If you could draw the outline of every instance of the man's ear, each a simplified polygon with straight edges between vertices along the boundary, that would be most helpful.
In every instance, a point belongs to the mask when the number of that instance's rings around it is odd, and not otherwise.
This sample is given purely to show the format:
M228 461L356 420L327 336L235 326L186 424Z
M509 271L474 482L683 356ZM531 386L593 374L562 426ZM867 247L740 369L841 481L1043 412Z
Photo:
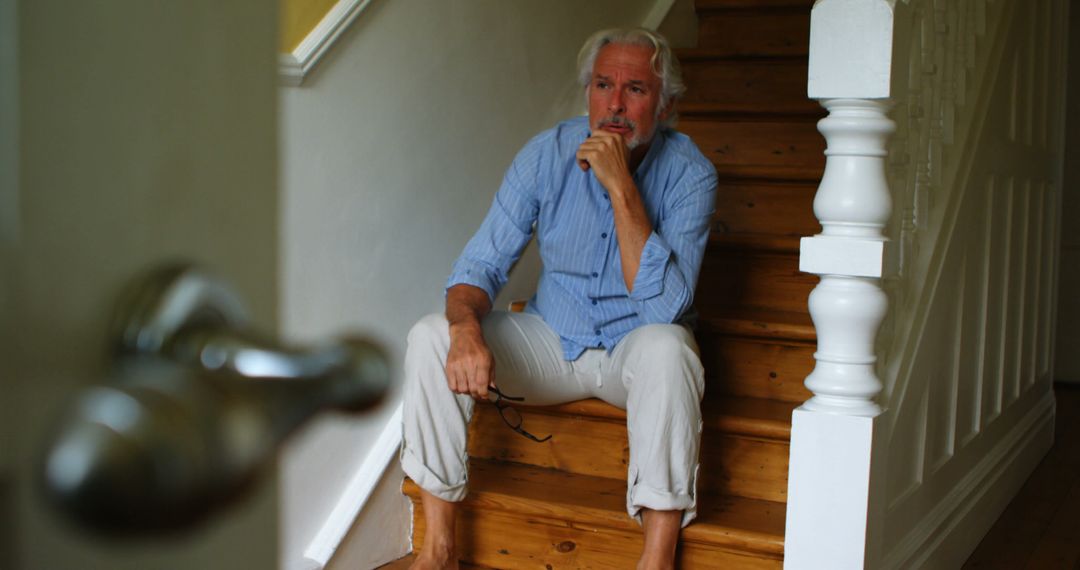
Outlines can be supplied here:
M663 103L657 114L657 121L661 123L665 122L670 116L674 109L675 102L673 99L666 102L667 103Z

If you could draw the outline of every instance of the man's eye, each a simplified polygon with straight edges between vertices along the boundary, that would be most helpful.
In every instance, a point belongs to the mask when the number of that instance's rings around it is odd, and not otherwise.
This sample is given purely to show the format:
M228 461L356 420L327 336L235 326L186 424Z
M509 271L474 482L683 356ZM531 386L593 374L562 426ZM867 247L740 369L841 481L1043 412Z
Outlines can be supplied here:
M631 87L631 92L635 93L636 94L643 94L645 93L644 89L634 86L636 87Z
M599 81L595 83L597 88L605 89L608 87L608 83L602 81Z

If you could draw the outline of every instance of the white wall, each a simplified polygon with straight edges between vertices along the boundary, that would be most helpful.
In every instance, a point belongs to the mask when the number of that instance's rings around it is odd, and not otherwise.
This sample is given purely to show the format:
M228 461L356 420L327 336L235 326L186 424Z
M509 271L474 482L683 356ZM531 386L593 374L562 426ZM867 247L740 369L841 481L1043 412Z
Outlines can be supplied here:
M1060 259L1061 274L1058 285L1057 344L1055 350L1055 374L1058 381L1080 382L1080 297L1077 293L1080 289L1080 224L1064 222L1061 226ZM1069 15L1069 49L1064 183L1060 215L1062 220L1076 220L1080 215L1080 6L1074 2Z
M421 315L442 309L442 286L452 263L481 220L513 155L534 133L583 110L584 98L573 81L576 52L589 33L605 26L639 25L658 2L651 0L554 0L546 2L374 0L300 88L281 88L281 148L284 234L282 329L287 337L300 341L318 340L345 329L367 331L385 344L395 364L403 358L405 333ZM309 429L288 451L283 460L283 561L298 564L304 549L317 532L399 401L396 393L381 408L363 418L325 418ZM537 269L535 256L521 263L497 305L531 295ZM405 536L385 536L371 545L401 552Z

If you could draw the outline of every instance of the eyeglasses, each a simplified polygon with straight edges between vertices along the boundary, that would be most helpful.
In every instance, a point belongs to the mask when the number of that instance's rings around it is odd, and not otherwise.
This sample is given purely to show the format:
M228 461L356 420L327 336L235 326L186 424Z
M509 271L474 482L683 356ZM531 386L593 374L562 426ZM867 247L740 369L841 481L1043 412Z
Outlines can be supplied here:
M512 429L523 436L535 442L544 442L552 438L550 434L543 438L539 438L525 430L521 428L523 420L519 411L503 401L519 402L523 402L525 397L514 397L505 395L493 386L489 386L489 391L494 393L496 397L494 404L504 422Z

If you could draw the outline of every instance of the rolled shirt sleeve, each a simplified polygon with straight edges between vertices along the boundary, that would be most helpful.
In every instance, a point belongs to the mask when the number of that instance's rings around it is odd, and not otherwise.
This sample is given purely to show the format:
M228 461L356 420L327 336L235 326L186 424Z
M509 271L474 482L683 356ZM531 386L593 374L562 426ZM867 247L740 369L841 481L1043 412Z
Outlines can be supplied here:
M686 173L674 190L677 197L659 221L645 244L630 298L637 303L639 316L647 323L670 323L676 321L692 304L694 291L703 256L707 245L711 220L714 214L717 182L716 171L711 167L692 170Z

